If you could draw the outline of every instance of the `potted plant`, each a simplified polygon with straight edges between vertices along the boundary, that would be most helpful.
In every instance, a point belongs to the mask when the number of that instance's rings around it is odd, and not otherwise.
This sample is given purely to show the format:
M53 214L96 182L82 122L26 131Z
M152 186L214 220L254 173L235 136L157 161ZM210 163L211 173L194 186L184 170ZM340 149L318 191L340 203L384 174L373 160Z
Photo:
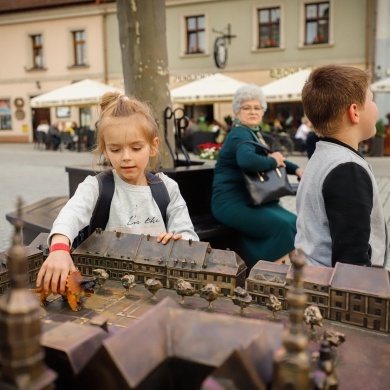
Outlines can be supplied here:
M372 156L377 157L382 157L384 154L385 131L385 127L383 119L379 119L376 124L376 133L374 137L373 136L372 151Z

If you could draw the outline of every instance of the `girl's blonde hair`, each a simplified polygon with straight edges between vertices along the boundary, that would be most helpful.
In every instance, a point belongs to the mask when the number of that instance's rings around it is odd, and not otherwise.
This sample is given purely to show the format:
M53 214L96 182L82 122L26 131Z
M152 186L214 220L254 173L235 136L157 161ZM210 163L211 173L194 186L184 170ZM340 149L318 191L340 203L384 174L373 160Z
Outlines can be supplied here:
M136 121L150 146L154 148L153 140L158 136L158 126L151 108L145 103L138 100L133 97L129 97L118 92L107 92L101 98L99 104L99 109L100 113L98 122L96 124L96 143L93 152L99 164L107 165L108 162L104 155L105 146L104 137L104 133L112 118L130 118ZM155 169L159 168L160 162L160 155L159 150L156 150L156 156L149 159L148 169Z

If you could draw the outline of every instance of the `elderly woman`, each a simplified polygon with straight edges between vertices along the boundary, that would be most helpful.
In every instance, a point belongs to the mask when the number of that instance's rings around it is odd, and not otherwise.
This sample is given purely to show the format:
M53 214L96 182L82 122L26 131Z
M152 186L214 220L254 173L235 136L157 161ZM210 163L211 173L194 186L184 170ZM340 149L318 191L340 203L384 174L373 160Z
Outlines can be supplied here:
M278 152L259 154L259 149L253 144L241 142L244 141L255 141L265 144L260 132L259 126L267 106L263 93L260 87L253 85L247 85L237 90L233 100L234 121L235 125L229 133L219 153L218 159L215 167L212 194L212 212L218 221L241 232L245 251L245 261L249 269L259 260L265 260L273 262L281 262L289 259L289 253L294 250L294 242L296 231L296 215L283 208L277 200L260 206L248 206L247 201L248 196L243 177L241 171L256 172L262 172L271 170L281 166L285 166L288 174L294 174L301 178L303 170L291 162L285 160L282 154Z

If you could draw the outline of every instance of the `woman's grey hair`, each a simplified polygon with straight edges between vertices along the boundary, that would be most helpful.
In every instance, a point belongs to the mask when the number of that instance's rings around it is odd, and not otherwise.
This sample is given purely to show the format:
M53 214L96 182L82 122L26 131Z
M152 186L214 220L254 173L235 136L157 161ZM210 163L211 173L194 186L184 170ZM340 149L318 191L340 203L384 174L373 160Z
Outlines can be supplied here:
M238 113L243 102L251 100L258 99L264 112L266 111L267 107L266 99L262 90L259 86L253 84L249 84L239 88L234 95L232 105L234 114Z

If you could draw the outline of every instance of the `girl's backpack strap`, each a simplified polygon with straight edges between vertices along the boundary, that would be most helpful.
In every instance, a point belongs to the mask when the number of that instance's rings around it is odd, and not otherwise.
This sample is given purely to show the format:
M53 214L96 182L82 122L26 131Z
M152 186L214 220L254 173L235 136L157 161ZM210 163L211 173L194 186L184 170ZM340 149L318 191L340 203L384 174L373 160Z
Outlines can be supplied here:
M98 173L95 177L97 178L99 186L99 194L96 205L91 218L89 227L88 236L97 229L95 228L100 228L104 229L107 224L109 217L111 201L114 194L115 189L115 185L112 168Z
M151 189L152 195L158 206L162 215L165 226L167 228L167 208L170 202L170 199L168 191L164 183L160 177L150 172L147 172L146 175L147 180Z

